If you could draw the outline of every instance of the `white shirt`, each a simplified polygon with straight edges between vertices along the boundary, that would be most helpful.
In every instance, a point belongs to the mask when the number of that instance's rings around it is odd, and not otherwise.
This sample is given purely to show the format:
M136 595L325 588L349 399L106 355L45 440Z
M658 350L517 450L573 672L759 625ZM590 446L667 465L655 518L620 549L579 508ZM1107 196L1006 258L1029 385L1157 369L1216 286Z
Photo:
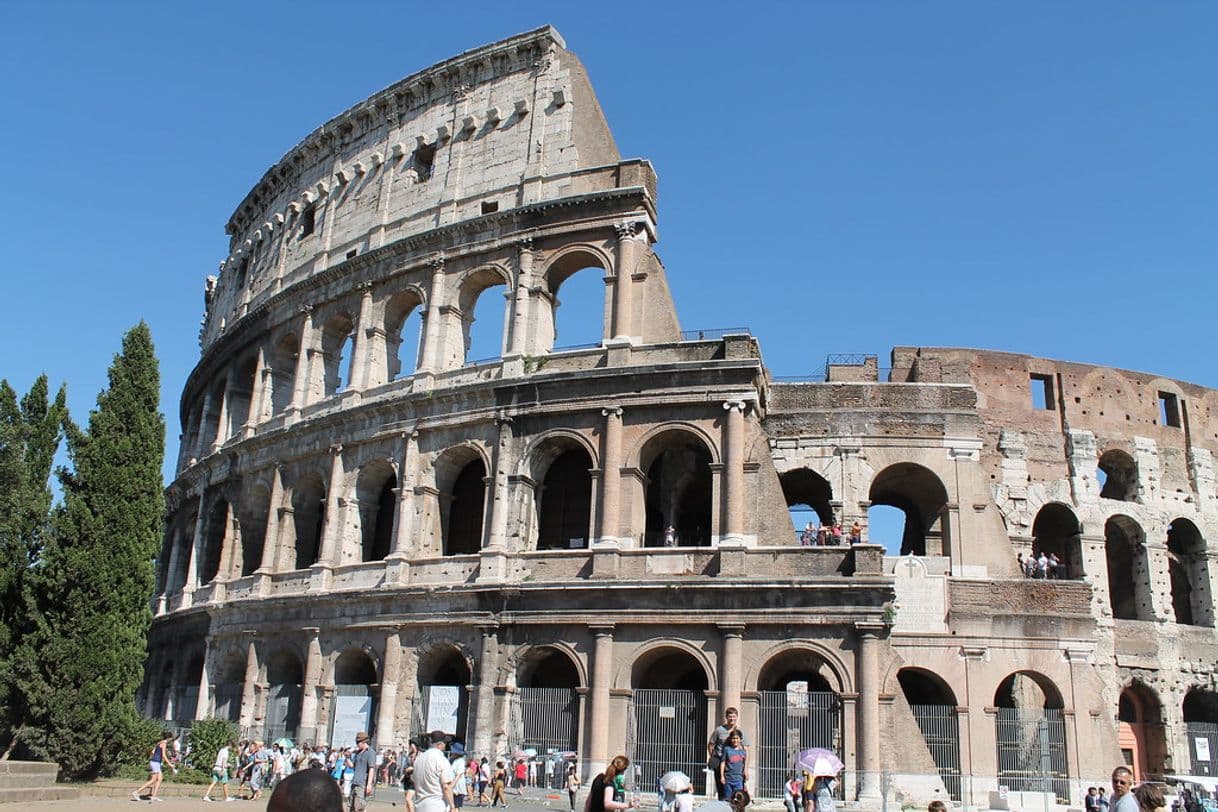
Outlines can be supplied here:
M456 777L443 750L433 746L420 755L415 761L413 776L416 794L416 806L430 799L439 799L439 806L434 808L447 808L442 785L453 783Z
M217 753L213 770L218 771L223 770L227 768L229 760L229 748L226 746L220 748Z
M454 774L454 778L453 791L454 795L463 795L467 794L466 770L467 764L465 758L461 756L452 761L450 766Z

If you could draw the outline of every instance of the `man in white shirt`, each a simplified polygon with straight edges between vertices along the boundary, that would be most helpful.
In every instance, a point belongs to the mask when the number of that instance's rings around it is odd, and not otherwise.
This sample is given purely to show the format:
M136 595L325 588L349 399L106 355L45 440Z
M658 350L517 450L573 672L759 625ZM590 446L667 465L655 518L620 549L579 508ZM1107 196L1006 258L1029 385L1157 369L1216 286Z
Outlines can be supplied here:
M448 738L447 734L440 731L433 731L428 735L432 746L416 758L413 774L415 789L415 812L454 812L455 806L453 794L453 786L455 782L455 774L445 754L445 748Z
M226 801L232 801L228 789L228 769L230 754L233 743L229 744L220 748L217 752L212 772L212 781L203 797L203 801L212 801L210 794L218 782L223 786Z

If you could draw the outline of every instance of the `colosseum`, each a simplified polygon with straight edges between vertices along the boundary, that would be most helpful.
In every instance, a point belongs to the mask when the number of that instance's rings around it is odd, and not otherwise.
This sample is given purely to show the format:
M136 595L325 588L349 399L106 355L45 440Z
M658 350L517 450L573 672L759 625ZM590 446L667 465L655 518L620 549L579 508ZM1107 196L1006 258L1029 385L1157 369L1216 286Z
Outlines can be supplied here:
M1218 392L1149 374L984 350L896 347L883 375L876 357L830 358L822 380L775 379L747 329L683 333L657 253L657 175L645 159L621 159L583 65L548 26L464 53L408 77L319 126L264 174L229 219L230 253L207 281L200 357L180 396L181 448L168 506L141 712L182 726L212 716L235 720L249 736L346 743L362 728L388 748L435 726L455 732L476 755L536 750L546 775L554 759L573 752L589 774L619 751L632 755L643 787L671 767L702 776L709 730L734 706L751 741L755 795L778 796L795 750L831 746L846 764L839 790L851 802L949 797L972 807L1041 808L1072 803L1122 762L1141 776L1218 775L1218 710L1216 613ZM563 284L584 272L603 282L600 341L577 348L555 346ZM468 357L475 305L502 296L501 349L491 361ZM882 506L904 515L898 544L870 536L869 519ZM802 534L791 510L846 529L842 544Z

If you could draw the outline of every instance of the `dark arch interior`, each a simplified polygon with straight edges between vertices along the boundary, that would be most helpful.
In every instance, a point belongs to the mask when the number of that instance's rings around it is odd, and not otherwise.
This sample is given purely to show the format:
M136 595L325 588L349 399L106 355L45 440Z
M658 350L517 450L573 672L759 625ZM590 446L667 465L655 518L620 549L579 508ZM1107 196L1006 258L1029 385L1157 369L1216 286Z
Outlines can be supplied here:
M911 668L903 668L898 671L897 678L907 702L911 705L935 705L956 707L957 701L953 691L942 679L928 672Z
M362 556L364 561L373 561L384 560L390 552L392 541L392 533L396 503L396 477L391 471L375 495L371 509L364 509L361 499L361 510L365 511L361 524L362 538Z
M1195 524L1186 519L1176 519L1170 524L1167 536L1170 581L1173 609L1177 623L1189 625L1205 625L1204 621L1209 621L1203 610L1204 605L1209 602L1205 558L1205 542Z
M905 514L905 520L900 554L907 555L947 554L943 544L940 518L948 499L946 489L936 475L928 469L914 463L899 463L882 470L872 483L869 497L872 505L885 505L899 509ZM927 542L933 538L933 545Z
M768 662L761 670L758 681L758 689L762 691L786 691L789 684L793 682L807 682L809 692L834 692L833 686L824 674L825 662L811 651L796 650L784 653Z
M448 530L445 541L445 555L477 554L481 549L486 469L481 459L475 459L463 467L453 486L452 497L448 512Z
M705 691L708 687L707 677L703 668L689 655L680 651L667 650L655 654L644 662L636 663L633 673L632 686L639 689L669 689L693 691Z
M306 481L293 499L294 525L296 540L296 554L295 569L306 569L316 562L320 551L321 539L325 518L325 493L319 481Z
M664 547L668 527L674 528L676 546L706 546L710 544L712 495L711 456L704 446L689 439L671 444L657 455L647 468L645 547Z
M1103 453L1098 462L1098 467L1103 477L1100 497L1120 501L1136 501L1138 493L1138 471L1136 461L1126 452L1114 449Z
M288 334L276 346L270 358L272 412L277 415L287 409L291 402L295 379L295 371L298 354L298 342L295 335Z
M269 493L259 487L251 497L241 518L241 535L242 557L241 576L250 575L259 568L265 543L266 519L269 508Z
M1185 722L1195 722L1218 723L1218 694L1212 691L1200 689L1195 689L1188 692L1184 698L1182 710Z
M334 681L336 685L375 685L377 681L375 666L369 657L362 652L350 651L341 655L335 663L334 672Z
M569 658L561 652L547 648L529 658L522 664L517 684L523 688L555 688L559 689L578 688L580 683L578 671Z
M1105 523L1105 550L1108 572L1108 582L1111 607L1114 618L1124 620L1152 619L1153 615L1145 582L1146 574L1143 570L1144 553L1139 549L1144 536L1139 526L1129 517L1114 516Z
M1161 717L1159 700L1152 690L1135 682L1123 690L1119 698L1118 707L1118 720L1130 723L1159 722Z
M420 662L418 680L421 685L454 685L463 687L472 683L472 676L468 663L457 651L448 648L437 651L433 651Z
M591 504L591 459L583 448L573 448L561 454L550 466L545 476L539 497L540 507L538 549L564 549L587 546Z
M274 685L286 684L293 685L303 684L303 668L299 660L288 652L282 652L270 660L267 666L267 679L269 684Z
M1041 508L1034 521L1032 530L1034 538L1033 555L1039 555L1042 551L1046 556L1056 555L1060 562L1056 572L1056 578L1073 579L1081 578L1083 574L1082 554L1080 540L1081 528L1075 515L1071 509L1059 503L1050 503Z
M1001 708L1017 708L1027 710L1040 708L1047 709L1062 709L1064 705L1060 692L1052 682L1040 675L1018 672L1007 676L999 686L995 694L995 706Z
M223 499L218 499L209 510L206 529L204 553L199 571L199 584L207 584L214 580L219 573L219 569L228 518L228 503Z
M817 473L806 468L802 468L780 474L780 482L787 507L807 506L814 512L821 526L831 525L834 520L831 504L832 498L832 488L829 482ZM796 526L796 530L803 529Z

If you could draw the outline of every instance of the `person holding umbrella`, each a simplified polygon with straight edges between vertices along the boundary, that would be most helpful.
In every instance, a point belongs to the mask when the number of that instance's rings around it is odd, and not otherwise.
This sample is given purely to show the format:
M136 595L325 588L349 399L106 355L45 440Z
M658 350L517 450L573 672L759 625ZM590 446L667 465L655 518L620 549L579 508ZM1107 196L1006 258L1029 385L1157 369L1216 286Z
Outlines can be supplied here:
M796 759L796 769L802 771L804 776L804 791L803 796L804 812L835 812L835 803L833 797L833 791L836 785L835 776L840 772L844 765L832 751L822 748L811 748L801 752Z

